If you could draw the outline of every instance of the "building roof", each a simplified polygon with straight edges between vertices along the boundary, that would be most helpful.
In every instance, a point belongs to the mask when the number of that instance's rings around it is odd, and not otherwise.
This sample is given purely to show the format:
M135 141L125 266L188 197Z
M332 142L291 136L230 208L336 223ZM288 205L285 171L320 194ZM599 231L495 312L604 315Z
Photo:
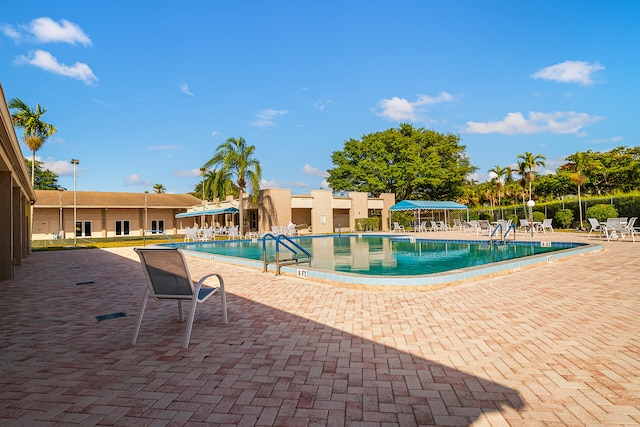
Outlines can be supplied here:
M203 202L201 200L189 194L171 194L107 192L76 191L77 207L84 208L143 208L146 206L150 208L188 208ZM60 190L35 190L37 201L34 208L59 208L60 204ZM74 203L74 191L66 190L62 192L62 203L63 207L71 207ZM145 204L145 196L147 200Z
M435 201L413 200L403 200L390 208L391 211L421 210L462 210L467 209L467 206L451 201Z

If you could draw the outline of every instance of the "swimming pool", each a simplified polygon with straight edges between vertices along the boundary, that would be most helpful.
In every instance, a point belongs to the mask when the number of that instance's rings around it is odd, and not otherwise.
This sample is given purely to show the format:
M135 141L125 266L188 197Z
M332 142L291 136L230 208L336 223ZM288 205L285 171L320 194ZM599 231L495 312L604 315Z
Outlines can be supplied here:
M345 283L349 284L411 286L439 285L507 271L513 271L532 265L551 262L560 258L598 251L602 246L579 243L559 242L538 242L510 241L506 244L491 244L486 240L442 240L420 239L410 236L366 235L349 234L338 236L307 236L293 239L302 247L312 254L311 264L281 266L282 273L296 275L300 277ZM263 239L186 243L177 244L191 255L259 268L263 268ZM265 242L269 271L275 271L275 242L269 239ZM280 247L280 258L290 258L289 252Z

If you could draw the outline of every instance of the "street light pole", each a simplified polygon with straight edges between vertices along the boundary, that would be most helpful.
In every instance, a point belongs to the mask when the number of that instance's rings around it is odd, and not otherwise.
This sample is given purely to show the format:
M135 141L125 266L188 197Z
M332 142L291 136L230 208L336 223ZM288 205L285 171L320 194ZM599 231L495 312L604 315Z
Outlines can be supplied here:
M531 199L528 200L527 205L529 208L530 228L531 230L531 237L533 237L534 230L533 217L533 212L532 210L535 205L535 202Z
M206 168L202 167L200 169L202 176L202 207L201 228L204 228L205 219L204 221L205 215L204 213L205 209L205 192L204 188L205 176Z
M71 159L71 163L73 164L74 174L74 247L77 246L77 234L78 230L77 223L77 202L76 179L76 168L79 163L79 159Z
M148 197L149 191L145 189L145 217L143 231L143 246L146 246L146 231L148 228Z
M63 228L63 215L62 198L62 194L64 190L64 188L60 187L58 188L59 192L59 206L60 210L59 217L59 223L58 238L62 238L64 237Z

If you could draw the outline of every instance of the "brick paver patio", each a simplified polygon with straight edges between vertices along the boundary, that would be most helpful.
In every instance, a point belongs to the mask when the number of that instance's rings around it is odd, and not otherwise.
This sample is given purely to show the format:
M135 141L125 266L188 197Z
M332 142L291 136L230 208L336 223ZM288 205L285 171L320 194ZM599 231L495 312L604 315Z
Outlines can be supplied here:
M189 349L181 349L185 325L177 322L175 304L150 302L136 346L129 345L144 281L141 269L132 248L34 253L25 260L14 280L0 282L0 425L99 425L140 426L189 425L372 426L395 425L640 425L640 242L606 241L601 252L434 291L376 290L341 287L193 258L188 259L195 278L215 270L223 275L227 286L230 323L224 326L217 300L199 306ZM585 235L559 233L536 236L544 239L586 241ZM124 312L128 316L97 321L96 315Z

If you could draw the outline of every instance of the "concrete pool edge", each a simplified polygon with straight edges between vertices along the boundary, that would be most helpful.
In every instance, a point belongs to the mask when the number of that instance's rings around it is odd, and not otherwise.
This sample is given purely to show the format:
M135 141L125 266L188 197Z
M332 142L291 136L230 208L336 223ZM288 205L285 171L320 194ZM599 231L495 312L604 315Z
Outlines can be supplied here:
M492 264L471 267L444 272L417 276L375 276L314 269L304 265L292 266L281 266L281 274L331 284L349 287L382 289L383 288L399 290L405 288L412 289L433 290L464 283L478 279L501 275L572 258L597 253L603 250L602 244L570 242L549 242L569 247L552 252L497 262ZM215 255L185 249L185 254L198 258L238 265L255 269L263 270L264 266L262 261L215 254ZM452 239L445 241L452 242L477 243L486 243L486 241ZM276 268L275 264L269 264L266 271L275 275ZM526 242L526 244L542 244L542 242ZM400 239L406 236L395 236Z

